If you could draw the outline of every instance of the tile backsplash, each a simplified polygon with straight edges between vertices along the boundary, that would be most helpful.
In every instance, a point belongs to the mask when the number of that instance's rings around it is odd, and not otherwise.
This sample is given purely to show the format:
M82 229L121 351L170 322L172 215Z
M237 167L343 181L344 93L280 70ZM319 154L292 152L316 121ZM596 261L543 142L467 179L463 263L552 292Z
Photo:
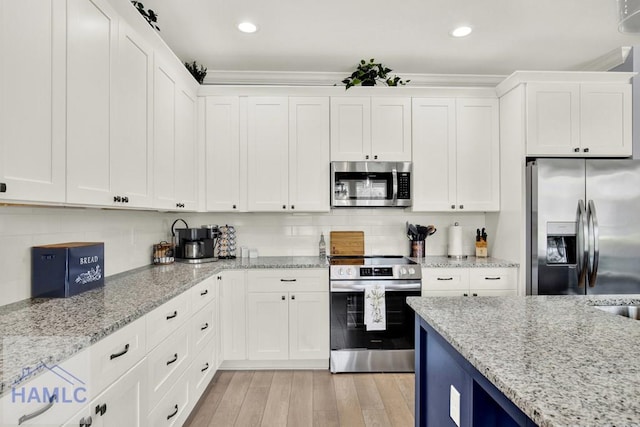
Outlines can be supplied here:
M433 224L439 230L426 241L426 255L443 255L447 253L448 227L457 221L465 228L464 253L473 254L475 229L485 227L485 215L481 213L414 213L398 209L335 209L328 213L307 214L301 213L169 213L99 209L2 206L0 213L0 306L30 297L30 247L37 245L78 241L99 241L105 243L105 272L107 276L150 264L152 244L170 239L170 226L176 218L184 218L191 228L207 224L232 225L236 227L237 247L245 246L257 249L260 256L317 256L320 233L324 231L328 252L330 247L329 232L353 230L365 231L365 253L409 255L409 243L406 237L405 225L406 221L423 225Z

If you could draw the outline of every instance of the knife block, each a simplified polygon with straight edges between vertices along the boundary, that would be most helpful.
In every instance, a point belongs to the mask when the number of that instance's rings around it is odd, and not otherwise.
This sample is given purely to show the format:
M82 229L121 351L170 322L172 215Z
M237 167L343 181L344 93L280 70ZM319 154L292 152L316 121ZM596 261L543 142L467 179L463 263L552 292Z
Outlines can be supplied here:
M476 241L475 244L476 257L488 257L487 244L488 243L484 240L479 240L481 241Z

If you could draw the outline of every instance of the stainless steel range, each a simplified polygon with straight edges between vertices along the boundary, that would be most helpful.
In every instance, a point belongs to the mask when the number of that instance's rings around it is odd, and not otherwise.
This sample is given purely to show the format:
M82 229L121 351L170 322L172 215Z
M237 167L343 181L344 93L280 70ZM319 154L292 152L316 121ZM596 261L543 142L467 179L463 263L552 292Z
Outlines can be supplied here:
M331 345L330 368L332 372L414 372L414 313L406 303L407 296L421 296L421 267L415 262L403 256L368 256L354 257L332 256L330 260L331 322ZM381 316L382 321L373 328L371 322L371 311L376 308L371 301L375 298L366 298L364 294L375 296L378 303L383 300ZM371 294L372 290L378 293Z

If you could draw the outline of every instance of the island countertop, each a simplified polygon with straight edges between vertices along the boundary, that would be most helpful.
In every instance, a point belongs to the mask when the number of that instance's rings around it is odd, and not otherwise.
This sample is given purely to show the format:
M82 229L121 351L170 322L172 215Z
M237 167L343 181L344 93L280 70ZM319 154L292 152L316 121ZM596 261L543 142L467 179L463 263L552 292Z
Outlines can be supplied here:
M542 426L640 426L640 322L594 308L594 305L640 304L640 295L621 295L617 296L554 296L486 297L410 297L407 302L428 324L534 422Z

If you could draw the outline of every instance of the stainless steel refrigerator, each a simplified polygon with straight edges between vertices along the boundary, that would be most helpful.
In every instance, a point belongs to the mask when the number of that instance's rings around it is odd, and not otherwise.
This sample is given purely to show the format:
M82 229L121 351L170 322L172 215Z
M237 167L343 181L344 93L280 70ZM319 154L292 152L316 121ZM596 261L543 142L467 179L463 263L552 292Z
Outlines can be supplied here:
M545 295L580 294L619 294L640 293L640 161L600 159L538 159L527 163L527 293Z

